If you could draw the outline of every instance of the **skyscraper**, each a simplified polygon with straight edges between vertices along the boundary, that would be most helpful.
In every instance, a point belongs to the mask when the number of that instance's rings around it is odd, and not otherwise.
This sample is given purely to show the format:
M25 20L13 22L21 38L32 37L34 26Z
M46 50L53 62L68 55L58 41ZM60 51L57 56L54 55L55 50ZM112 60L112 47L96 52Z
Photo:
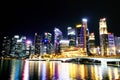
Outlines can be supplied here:
M10 53L11 44L11 40L8 36L4 36L6 37L3 37L2 50L2 52L1 52L3 56L5 55L9 55Z
M41 50L42 39L41 36L36 33L35 34L34 40L35 50L35 54L40 54L41 53L40 49Z
M17 40L19 40L20 36L18 35L14 35L14 37L12 37L11 46L11 54L13 57L16 56L17 44Z
M100 44L101 54L102 56L106 56L109 55L109 51L108 40L108 34L107 29L106 18L101 18L99 24L99 30L100 40Z
M84 52L90 53L89 52L88 46L89 40L89 31L87 23L87 19L83 18L82 21L82 25L84 28Z
M16 57L21 57L26 56L26 47L25 43L26 39L26 36L21 36L21 37L18 35L14 35L14 37L12 37L11 50L11 56Z
M120 54L120 37L115 36L115 41L116 53L119 54Z
M52 39L52 34L48 32L45 32L45 36L43 40L43 47L44 51L43 49L44 53L50 54L51 52L52 54L53 49L53 45L51 41Z
M116 55L115 43L114 38L114 34L112 33L108 33L108 37L109 49L109 55Z
M60 41L62 38L62 32L57 28L55 28L54 31L54 49L56 54L59 53L61 53L60 45Z
M75 29L71 27L68 27L67 30L68 33L67 34L69 42L69 46L74 46L75 48L76 44L76 36Z
M33 50L32 41L30 40L26 40L26 55L28 55L32 54L34 49Z
M76 24L76 46L79 47L80 47L80 45L83 35L82 24L78 24L77 26ZM83 42L83 41L82 40L82 42Z
M89 38L89 45L88 46L90 47L88 47L91 54L95 54L96 50L95 52L95 37L94 33L90 33Z
M87 19L83 18L82 20L82 24L77 25L76 28L76 34L77 32L76 37L77 35L76 40L77 46L80 47L82 53L83 51L84 53L88 52L88 45L89 35L89 31L87 27Z

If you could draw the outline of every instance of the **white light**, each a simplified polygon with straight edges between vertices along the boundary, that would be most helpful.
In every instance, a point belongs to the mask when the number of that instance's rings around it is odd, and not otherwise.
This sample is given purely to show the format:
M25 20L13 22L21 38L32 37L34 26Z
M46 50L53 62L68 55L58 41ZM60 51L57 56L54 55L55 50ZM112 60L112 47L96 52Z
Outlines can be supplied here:
M120 52L120 50L117 51Z
M17 40L17 42L22 42L21 38L20 40Z
M69 35L75 35L75 31L72 31L67 34Z
M69 40L60 40L60 43L69 43Z
M5 40L7 37L4 37Z
M70 27L66 28L69 29L73 29Z
M44 46L45 49L48 47Z
M19 38L19 35L15 35L14 38Z
M83 22L87 22L87 19L83 18L82 20Z
M22 39L26 39L25 35L23 38L22 36Z

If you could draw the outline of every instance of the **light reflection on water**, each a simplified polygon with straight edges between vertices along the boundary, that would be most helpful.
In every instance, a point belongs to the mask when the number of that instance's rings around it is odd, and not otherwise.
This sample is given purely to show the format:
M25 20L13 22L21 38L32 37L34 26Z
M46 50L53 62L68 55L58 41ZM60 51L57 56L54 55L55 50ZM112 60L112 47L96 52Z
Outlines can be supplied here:
M0 80L31 80L120 80L120 68L118 67L114 67L99 65L92 65L72 63L63 63L59 61L31 61L15 60L0 60ZM2 77L5 76L7 77Z

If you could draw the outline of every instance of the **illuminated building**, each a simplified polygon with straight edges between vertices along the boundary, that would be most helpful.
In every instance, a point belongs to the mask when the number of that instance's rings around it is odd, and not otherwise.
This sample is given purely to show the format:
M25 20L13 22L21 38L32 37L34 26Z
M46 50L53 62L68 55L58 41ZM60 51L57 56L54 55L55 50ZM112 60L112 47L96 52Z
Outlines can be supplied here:
M77 35L76 33L77 38L76 36L77 39L76 40L77 46L81 48L81 52L85 52L84 53L88 52L88 45L89 35L89 31L87 27L87 19L82 19L82 24L77 25L76 28L77 30L76 31Z
M69 40L60 40L60 46L62 51L67 50L69 47Z
M120 37L117 37L116 35L115 39L115 43L116 53L119 54L120 54Z
M10 54L10 49L11 41L9 37L7 36L5 37L3 37L2 48L2 54L3 56L9 54Z
M48 54L52 53L53 49L53 46L51 41L52 37L52 34L47 32L45 32L45 36L43 40L43 53L47 53Z
M67 30L68 34L67 32L69 42L69 46L76 46L76 36L75 29L71 28L73 27L68 27Z
M109 49L109 55L116 55L115 45L114 36L112 33L108 33L108 37Z
M15 56L16 46L18 38L19 40L19 35L14 35L16 36L12 37L11 50L11 55L14 56Z
M15 35L12 39L11 48L11 56L16 57L21 57L26 56L26 44L25 46L26 37L25 36L21 36L21 38L19 35Z
M82 36L81 27L82 29L82 24L78 24L76 27L76 44L79 48L80 46L80 37Z
M94 33L90 33L89 38L89 49L90 53L95 54L96 53L95 48L95 37Z
M54 47L55 53L61 53L60 50L61 52L60 45L60 41L62 38L62 32L57 28L55 28L54 31Z
M41 52L42 39L42 37L36 33L35 32L34 42L35 50L35 54L40 54Z
M49 42L51 42L52 36L52 34L48 32L45 32L45 38L48 39Z
M33 53L34 47L33 49L32 42L31 40L26 40L26 55L31 55L29 54Z
M17 41L16 48L16 53L18 53L20 57L25 56L26 56L26 43L25 45L26 41L26 37L25 36L21 36Z
M109 51L108 38L107 26L106 22L106 18L102 18L101 20L100 18L99 27L99 31L100 39L100 43L101 55L104 56L109 55Z

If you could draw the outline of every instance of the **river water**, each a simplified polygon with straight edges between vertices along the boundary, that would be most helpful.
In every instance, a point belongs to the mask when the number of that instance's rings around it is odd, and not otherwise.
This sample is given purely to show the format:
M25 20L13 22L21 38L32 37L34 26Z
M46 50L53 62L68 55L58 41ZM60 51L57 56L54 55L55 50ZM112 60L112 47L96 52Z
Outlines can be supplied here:
M76 63L65 63L58 61L34 61L18 60L0 60L0 80L120 80L120 67L107 66L101 65L95 65Z

